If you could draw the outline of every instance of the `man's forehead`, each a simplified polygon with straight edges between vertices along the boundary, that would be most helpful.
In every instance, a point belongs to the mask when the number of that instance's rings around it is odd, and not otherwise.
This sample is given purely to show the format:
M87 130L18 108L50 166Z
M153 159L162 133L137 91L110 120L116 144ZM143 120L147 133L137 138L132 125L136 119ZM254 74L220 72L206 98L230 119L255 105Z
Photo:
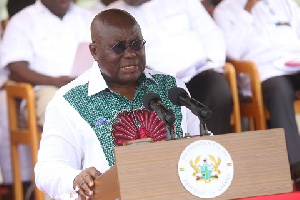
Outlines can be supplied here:
M121 26L112 25L106 24L104 24L98 27L98 30L101 36L103 33L104 35L108 34L117 35L125 35L129 34L139 36L141 35L141 30L139 26L138 25L128 26L123 25Z
M111 43L114 43L122 41L128 43L129 43L137 39L143 39L140 29L133 28L133 27L124 29L116 27L110 26L111 27L107 28L102 27L102 28L97 34L96 38L92 39L95 41L99 41Z

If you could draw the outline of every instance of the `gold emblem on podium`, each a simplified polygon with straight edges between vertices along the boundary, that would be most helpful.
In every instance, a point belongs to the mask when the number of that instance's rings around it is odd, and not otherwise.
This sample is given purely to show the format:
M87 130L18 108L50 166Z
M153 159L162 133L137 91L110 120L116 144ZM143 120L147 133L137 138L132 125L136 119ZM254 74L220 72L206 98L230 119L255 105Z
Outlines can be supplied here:
M178 172L181 182L186 189L192 194L198 197L203 198L214 198L220 195L226 191L229 187L233 178L234 171L233 162L230 155L226 149L222 146L214 141L208 140L200 140L195 142L194 142L185 148L180 157L178 164Z

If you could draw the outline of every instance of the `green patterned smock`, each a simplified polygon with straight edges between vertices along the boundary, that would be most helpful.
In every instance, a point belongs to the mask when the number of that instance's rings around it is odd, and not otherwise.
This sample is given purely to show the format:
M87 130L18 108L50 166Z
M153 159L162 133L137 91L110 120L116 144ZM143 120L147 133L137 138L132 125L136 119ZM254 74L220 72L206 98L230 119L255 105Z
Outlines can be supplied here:
M67 92L64 96L65 100L70 104L91 127L95 133L99 141L110 166L115 165L115 160L113 152L113 148L118 145L122 145L125 141L149 137L153 138L154 142L166 139L166 126L164 122L160 120L154 111L150 111L144 108L142 101L143 96L149 92L153 92L159 94L164 105L174 112L176 119L173 127L172 127L177 137L182 137L183 133L181 127L182 114L181 113L181 108L171 103L168 98L168 93L169 89L176 86L176 81L174 77L162 74L155 74L148 77L144 73L138 80L138 86L132 101L129 100L123 96L107 88L95 94L88 96L88 84L76 86Z

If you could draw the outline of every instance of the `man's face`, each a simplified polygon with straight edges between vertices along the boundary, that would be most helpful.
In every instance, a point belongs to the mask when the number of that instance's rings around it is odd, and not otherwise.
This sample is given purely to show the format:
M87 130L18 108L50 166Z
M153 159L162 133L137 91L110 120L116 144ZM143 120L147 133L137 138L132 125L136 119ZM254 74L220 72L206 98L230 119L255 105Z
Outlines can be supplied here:
M138 6L146 2L151 1L149 0L123 0L129 5L134 6Z
M69 8L70 4L72 0L41 0L41 1L52 13L60 18L64 18L63 17L67 12Z
M115 53L113 50L109 49L119 42L123 42L130 45L134 41L143 39L139 26L130 27L126 28L118 28L111 26L101 26L96 29L102 30L100 35L95 39L94 43L90 44L90 49L92 54L94 58L98 63L102 74L107 83L111 83L121 85L131 84L135 83L140 76L143 72L145 68L145 48L143 48L139 51L133 51L129 45L123 53L119 54Z

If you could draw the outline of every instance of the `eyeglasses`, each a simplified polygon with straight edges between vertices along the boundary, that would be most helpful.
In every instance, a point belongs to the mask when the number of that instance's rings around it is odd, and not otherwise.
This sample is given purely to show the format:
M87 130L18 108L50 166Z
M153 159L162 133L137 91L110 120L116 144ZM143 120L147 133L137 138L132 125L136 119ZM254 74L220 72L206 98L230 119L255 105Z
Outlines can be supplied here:
M123 42L120 42L116 44L111 47L106 46L96 42L92 42L100 45L101 45L101 46L111 50L115 52L115 53L119 55L123 53L125 53L123 52L127 49L128 45L132 50L136 51L140 51L144 46L146 42L143 38L142 40L134 40L131 44L127 44Z

